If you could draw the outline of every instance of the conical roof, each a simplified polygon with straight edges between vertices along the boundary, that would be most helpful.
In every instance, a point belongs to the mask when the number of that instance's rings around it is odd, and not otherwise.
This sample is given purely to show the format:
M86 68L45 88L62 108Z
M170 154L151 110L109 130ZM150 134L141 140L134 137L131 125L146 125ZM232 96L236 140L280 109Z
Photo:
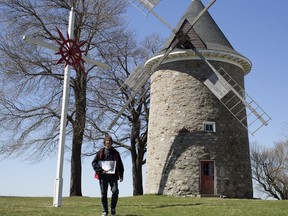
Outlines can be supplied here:
M239 54L234 49L221 30L208 12L206 12L198 21L193 27L194 30L198 37L203 41L207 48L208 49L212 50L216 50L230 52L237 54ZM176 30L178 30L181 26L185 20L185 19L189 21L189 23L192 23L196 17L204 8L204 6L200 0L193 0L192 3L187 10L180 20L177 26L176 25ZM167 48L173 39L174 39L175 35L171 35L166 44L164 48Z
M242 68L246 75L251 69L252 65L250 61L245 57L240 54L236 51L234 49L223 33L209 13L208 11L204 13L193 27L193 28L188 34L190 38L193 45L205 56L212 60L223 61L229 62L233 64L237 65ZM185 13L180 20L178 24L175 29L178 31L180 29L187 29L187 21L192 24L201 11L205 8L201 1L202 0L192 0L192 2ZM188 47L184 48L177 45L174 50L167 56L167 60L180 59L181 57L186 58L188 54L192 58L196 57L194 53ZM174 40L176 35L173 33L168 39L164 46L163 50L155 56L150 59L145 63L145 67L151 68L157 61L157 59L164 55L164 54Z

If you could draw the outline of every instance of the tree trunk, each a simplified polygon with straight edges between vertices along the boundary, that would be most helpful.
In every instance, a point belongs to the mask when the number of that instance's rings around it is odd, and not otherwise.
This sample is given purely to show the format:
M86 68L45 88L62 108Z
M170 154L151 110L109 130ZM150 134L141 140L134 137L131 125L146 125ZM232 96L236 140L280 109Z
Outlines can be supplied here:
M71 161L71 170L70 189L70 196L82 196L82 176L81 157L81 146L82 140L80 143L80 140L75 138L75 140L73 140L72 152Z
M136 156L136 158L132 156L132 166L133 184L133 196L143 195L143 187L142 170L142 163L139 165L137 158Z
M132 130L131 149L132 168L133 188L133 196L142 195L143 195L143 179L142 172L143 160L145 152L145 146L139 136L140 132L140 122L138 121L134 121L137 122L133 125Z
M75 122L73 122L73 141L72 145L71 166L70 191L70 196L82 196L82 165L81 161L82 145L86 121L86 81L86 76L79 72L78 72L76 80L74 86L76 107L75 110Z

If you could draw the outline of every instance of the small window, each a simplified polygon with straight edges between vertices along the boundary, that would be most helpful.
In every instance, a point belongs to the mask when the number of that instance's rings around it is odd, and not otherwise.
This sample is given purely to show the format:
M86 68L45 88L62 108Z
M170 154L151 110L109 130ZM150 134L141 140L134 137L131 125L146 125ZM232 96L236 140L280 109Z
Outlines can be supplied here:
M203 128L205 132L216 132L216 126L215 122L204 122L203 125L204 128Z
M202 166L203 171L203 175L206 176L213 176L213 164L211 163L207 163L203 164L203 168Z

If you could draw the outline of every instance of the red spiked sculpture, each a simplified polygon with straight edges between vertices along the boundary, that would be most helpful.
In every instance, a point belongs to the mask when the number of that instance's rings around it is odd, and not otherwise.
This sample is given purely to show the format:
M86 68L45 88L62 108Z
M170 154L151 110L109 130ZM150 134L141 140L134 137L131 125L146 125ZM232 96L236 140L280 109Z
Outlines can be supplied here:
M56 39L56 42L60 45L59 50L60 51L55 54L60 54L61 58L58 60L57 64L59 64L65 61L65 66L69 65L73 67L77 72L77 68L78 69L86 75L86 73L83 66L84 60L82 57L82 53L86 51L81 50L81 48L86 44L86 40L79 43L78 38L72 39L70 38L68 32L67 35L67 39L65 39L63 35L58 28L56 28L61 40Z

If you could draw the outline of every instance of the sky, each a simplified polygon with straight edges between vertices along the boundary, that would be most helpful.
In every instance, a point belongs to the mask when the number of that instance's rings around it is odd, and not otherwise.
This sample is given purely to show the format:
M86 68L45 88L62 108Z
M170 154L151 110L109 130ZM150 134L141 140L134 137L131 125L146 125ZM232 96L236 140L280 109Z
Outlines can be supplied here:
M288 111L288 98L286 94L288 90L287 79L288 81L288 57L287 53L288 49L288 0L269 1L257 0L217 0L209 10L209 12L236 51L248 58L252 63L252 69L250 73L245 76L245 88L248 93L267 113L272 119L267 126L263 127L253 135L249 135L250 142L256 142L267 147L271 147L274 143L285 139L284 133L288 134L288 128L284 125L288 123L287 109ZM54 184L56 175L57 157L47 159L37 164L33 164L20 158L12 158L0 160L1 179L0 182L0 196L44 196L51 197L51 205L54 192ZM139 40L150 34L155 33L159 34L164 38L169 37L171 33L170 29L165 26L151 14L147 16L143 15L139 10L132 6L127 10L127 17ZM167 21L170 25L175 26L190 4L192 0L162 0L155 8L156 12ZM96 197L100 197L99 185L98 181L94 179L94 173L92 169L91 162L93 158L88 158L83 160L82 190L83 196ZM124 181L119 184L120 196L132 196L133 190L132 185L131 160L129 156L122 157L125 167ZM63 196L69 196L70 174L70 163L65 159L63 177L64 181L63 186ZM205 6L210 0L202 0ZM144 192L145 190L145 179L144 181Z

